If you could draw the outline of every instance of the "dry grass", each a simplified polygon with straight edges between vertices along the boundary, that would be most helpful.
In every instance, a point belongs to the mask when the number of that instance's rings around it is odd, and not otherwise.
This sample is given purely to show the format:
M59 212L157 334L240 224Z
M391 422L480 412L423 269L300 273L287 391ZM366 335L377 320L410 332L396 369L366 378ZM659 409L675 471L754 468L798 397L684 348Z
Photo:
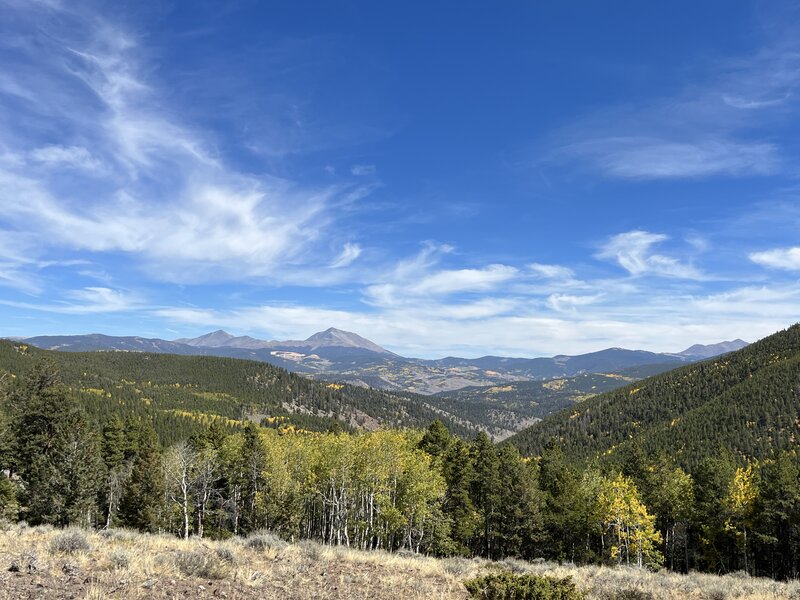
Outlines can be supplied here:
M284 544L261 532L259 542L237 539L220 542L201 540L184 541L170 536L143 535L123 530L99 532L63 532L46 527L34 528L17 525L0 528L0 598L99 599L192 598L265 599L289 598L392 599L468 599L462 580L492 571L507 570L512 572L571 576L589 600L800 600L800 584L744 577L692 574L687 576L630 569L561 566L545 563L532 564L514 560L493 563L481 560L453 559L440 560L401 553L363 552L341 547L327 547L311 542Z

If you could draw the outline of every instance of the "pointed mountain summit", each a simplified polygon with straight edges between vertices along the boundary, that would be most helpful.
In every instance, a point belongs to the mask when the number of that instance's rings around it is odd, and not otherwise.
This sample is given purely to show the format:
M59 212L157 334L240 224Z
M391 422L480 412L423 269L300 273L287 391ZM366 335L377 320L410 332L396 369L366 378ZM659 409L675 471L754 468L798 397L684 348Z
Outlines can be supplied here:
M197 348L210 348L219 349L230 348L254 350L263 349L301 349L313 352L321 348L341 348L365 350L379 354L394 355L375 343L356 334L331 327L324 331L316 333L304 340L269 341L256 339L249 336L234 336L223 330L219 330L194 338L184 338L173 341Z
M229 346L231 341L236 337L222 330L218 330L195 338L184 338L173 341L196 347L222 347Z
M697 344L691 346L678 354L682 356L709 358L742 349L749 344L740 339L730 341L725 341L714 344L707 345Z
M313 349L324 347L336 347L359 348L382 354L393 354L371 341L364 338L355 333L344 331L331 327L324 331L316 333L306 339L303 343Z

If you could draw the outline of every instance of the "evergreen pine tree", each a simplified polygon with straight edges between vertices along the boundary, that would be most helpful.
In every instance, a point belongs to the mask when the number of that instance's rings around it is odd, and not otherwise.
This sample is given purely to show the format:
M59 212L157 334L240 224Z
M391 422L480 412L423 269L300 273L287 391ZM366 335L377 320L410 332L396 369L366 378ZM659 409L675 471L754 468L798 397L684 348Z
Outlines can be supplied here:
M486 433L480 431L475 438L471 447L474 475L471 491L473 502L480 516L480 535L474 540L473 547L476 552L490 558L495 556L497 525L500 512L499 501L500 486L499 469L499 461L495 447Z
M437 419L430 424L419 443L419 448L435 458L440 459L444 457L448 451L452 443L452 437L446 427L441 421Z
M463 441L455 439L445 456L443 467L443 472L447 486L444 503L444 511L448 516L451 522L450 530L452 539L455 545L455 551L462 554L468 554L479 524L479 516L472 501L470 492L475 477L471 454L468 446Z
M126 444L125 425L120 416L115 414L109 420L104 426L102 430L102 439L101 448L103 461L109 470L118 469L123 463L125 459Z
M123 485L119 508L119 520L122 525L144 531L152 532L157 530L159 523L159 516L164 490L163 472L156 433L150 424L128 420L128 453L130 454L131 468L130 474Z
M568 463L561 447L552 440L545 447L539 462L539 484L544 496L544 521L547 537L546 545L549 557L560 561L567 560L574 562L580 555L581 549L585 544L585 521L582 517L583 508L577 501L581 497L579 476Z
M264 471L266 464L266 452L257 427L250 422L244 432L244 439L242 447L243 476L242 499L244 504L241 514L241 527L243 531L250 532L261 528L263 524L259 508L260 500L265 488Z
M0 377L0 519L16 520L18 516L19 506L17 501L18 487L7 474L10 473L13 449L11 424L7 414L7 406L8 398L6 385L8 380L4 377Z
M499 510L497 529L497 548L496 552L498 556L511 556L528 559L541 557L541 545L544 534L544 525L541 504L541 496L538 488L534 470L530 464L523 462L516 448L512 445L504 445L498 453L499 466L502 482L499 488L498 501Z
M98 502L103 512L105 527L110 527L113 523L115 515L118 509L124 484L130 472L130 461L126 461L126 450L128 443L125 432L125 426L119 415L113 415L111 419L105 424L102 431L101 448L101 455L106 468L106 475L102 492L98 498Z
M89 422L82 412L77 410L70 413L65 421L61 424L63 443L59 445L58 453L54 455L54 461L60 468L65 486L65 519L60 524L80 524L88 527L98 523L97 496L103 485L106 473L106 468L101 458L100 443L97 430Z
M800 573L800 465L791 453L783 452L776 459L766 462L761 469L760 493L755 512L757 516L754 530L758 549L753 555L761 557L761 574L781 579L796 579Z
M42 363L33 369L19 388L12 393L10 403L14 414L11 426L14 451L10 466L23 480L22 514L31 524L48 523L64 526L75 523L88 524L93 520L94 503L102 475L102 469L95 432L83 414L66 394L66 389L58 383L58 372L52 364Z
M734 538L726 531L725 522L726 511L724 503L736 471L736 464L729 452L720 451L719 457L704 459L693 472L695 504L695 518L697 525L692 531L690 544L695 548L694 567L719 572L728 572L732 567L738 553Z

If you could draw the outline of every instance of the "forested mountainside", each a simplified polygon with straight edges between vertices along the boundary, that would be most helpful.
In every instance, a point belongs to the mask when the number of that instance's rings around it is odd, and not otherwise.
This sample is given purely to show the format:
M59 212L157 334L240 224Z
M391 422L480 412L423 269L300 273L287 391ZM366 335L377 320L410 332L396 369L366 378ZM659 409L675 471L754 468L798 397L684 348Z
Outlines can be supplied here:
M54 364L67 391L97 422L104 422L112 414L146 416L154 425L163 443L170 444L185 438L213 420L233 429L248 420L274 427L304 429L317 431L335 427L375 429L380 426L399 427L424 427L437 418L444 421L451 430L462 435L472 435L473 427L426 405L424 397L333 383L313 381L262 362L207 356L184 356L135 352L62 352L42 350L23 343L0 341L0 372L12 379L21 378L37 364L46 360Z
M487 386L474 386L437 394L428 398L430 404L472 423L478 424L497 441L504 439L549 415L586 400L596 395L613 390L644 378L675 368L675 363L660 363L633 367L610 373L585 373L569 377L563 377L545 380L510 382L503 385Z
M726 448L743 457L759 458L769 456L776 450L795 447L800 431L800 325L795 325L744 348L718 358L679 368L592 398L579 405L554 414L509 439L525 454L537 456L551 439L557 439L572 458L585 458L605 453L613 454L626 445L637 444L648 454L668 453L684 465L691 465Z
M456 434L469 437L481 429L497 440L503 439L550 413L599 393L641 378L648 372L669 368L672 364L644 365L615 374L587 374L547 381L509 383L503 386L476 387L438 396L424 396L402 391L393 392L338 382L315 381L267 363L234 358L120 351L68 352L43 350L23 342L0 342L0 369L19 377L38 360L51 360L57 365L64 383L91 415L101 423L112 412L123 414L140 413L149 415L163 440L169 442L185 437L210 418L218 418L233 428L245 420L262 421L273 427L292 427L316 431L325 430L338 423L345 427L373 429L381 425L396 427L425 427L434 419L440 419Z

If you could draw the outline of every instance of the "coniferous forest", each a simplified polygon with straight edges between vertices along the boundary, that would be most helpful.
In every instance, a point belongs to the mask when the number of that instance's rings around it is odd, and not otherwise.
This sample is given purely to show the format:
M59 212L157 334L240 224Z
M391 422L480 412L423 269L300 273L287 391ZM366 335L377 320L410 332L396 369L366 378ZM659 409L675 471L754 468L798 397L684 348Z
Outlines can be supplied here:
M364 549L405 550L433 555L538 558L577 563L626 564L679 571L744 572L784 579L800 574L800 459L796 450L799 386L800 329L796 326L731 355L674 371L586 401L580 410L558 413L511 442L496 446L486 434L450 428L422 412L415 428L365 430L327 415L309 415L307 425L273 409L324 389L345 406L342 386L327 387L269 368L281 386L227 388L225 392L193 387L178 358L96 353L86 362L57 364L21 345L5 344L0 420L0 517L36 524L75 525L94 528L123 527L184 537L223 538L268 529L289 540L306 539ZM139 361L139 375L106 369L100 381L91 362ZM201 378L227 377L231 369L204 372ZM175 391L188 388L194 401ZM700 449L707 438L719 445Z

